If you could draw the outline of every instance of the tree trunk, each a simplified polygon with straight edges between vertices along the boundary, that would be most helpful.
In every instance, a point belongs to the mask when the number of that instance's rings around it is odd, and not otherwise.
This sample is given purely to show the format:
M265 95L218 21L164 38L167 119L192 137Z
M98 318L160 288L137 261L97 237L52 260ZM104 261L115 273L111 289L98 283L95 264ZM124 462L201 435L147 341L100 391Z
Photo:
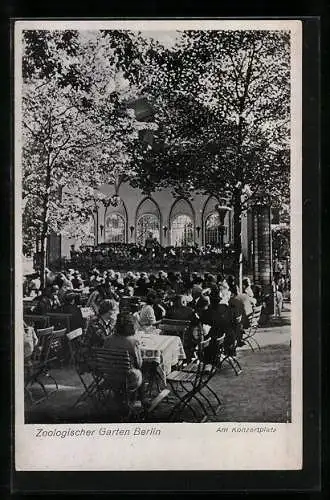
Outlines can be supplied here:
M234 257L234 264L233 269L235 277L240 280L241 274L241 268L242 264L241 259L242 252L241 231L241 215L242 211L241 200L241 195L240 191L234 194L233 206L234 210L233 218L234 228L234 248L235 252Z
M43 215L41 237L41 274L40 278L41 282L41 289L45 288L46 284L46 278L47 256L47 241L49 221L49 200L50 196L51 176L51 166L48 160L46 168L46 174L45 187L46 189L43 202Z

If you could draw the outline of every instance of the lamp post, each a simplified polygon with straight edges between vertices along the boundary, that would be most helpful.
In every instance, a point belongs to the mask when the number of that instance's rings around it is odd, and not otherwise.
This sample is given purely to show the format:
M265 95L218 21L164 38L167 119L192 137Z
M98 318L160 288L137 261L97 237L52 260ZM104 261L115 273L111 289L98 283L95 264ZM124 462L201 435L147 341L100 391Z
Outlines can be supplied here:
M221 199L217 205L215 207L218 213L220 221L219 229L220 233L220 243L221 249L223 252L224 242L224 235L226 227L224 223L226 214L232 210L227 204L225 199Z
M220 240L221 260L220 269L221 267L221 272L223 275L224 271L224 234L226 229L225 222L224 224L226 214L232 210L227 204L225 199L220 199L218 204L215 207L219 216L220 224L219 223Z
M95 214L94 221L95 226L94 226L96 229L96 244L97 246L99 241L98 236L98 229L99 225L98 216L98 210L96 206L93 211L93 214Z
M131 239L132 239L134 231L134 227L132 224L130 227L130 231Z

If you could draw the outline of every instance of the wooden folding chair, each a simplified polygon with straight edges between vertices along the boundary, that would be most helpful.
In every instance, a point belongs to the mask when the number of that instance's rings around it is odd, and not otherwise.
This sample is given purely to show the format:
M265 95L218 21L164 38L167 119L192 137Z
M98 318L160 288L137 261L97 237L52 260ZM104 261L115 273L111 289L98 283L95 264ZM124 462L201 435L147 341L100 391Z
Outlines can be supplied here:
M45 315L29 314L25 314L25 312L23 316L25 322L28 326L32 326L35 330L38 329L43 329L48 327L49 325L49 318Z
M244 330L242 338L243 342L245 342L249 345L250 349L254 352L254 346L257 346L258 349L261 350L260 344L258 342L255 338L256 333L259 326L260 318L262 310L262 305L258 306L255 306L252 313L248 316L249 322L249 328Z
M93 349L93 366L96 385L96 389L94 393L97 399L97 402L106 408L109 403L113 402L113 398L116 398L122 408L124 413L120 418L126 421L131 419L133 414L133 410L130 399L130 392L128 386L128 374L132 366L130 355L128 351L124 350L115 350L104 348Z
M57 329L61 329L65 328L67 332L71 332L71 327L70 323L72 316L72 314L66 313L57 313L53 312L51 313L47 313L46 315L49 319L49 324L53 326Z
M67 329L63 328L58 330L54 330L51 336L51 344L50 351L53 363L58 361L62 367L64 363L68 358L69 354L69 350L67 344L67 340L66 335Z
M184 350L188 344L188 334L191 328L191 322L183 320L175 320L164 318L160 324L159 327L163 335L172 335L180 337ZM183 366L184 361L178 364Z
M190 321L180 320L175 320L164 318L160 324L159 327L164 335L175 335L180 337L184 345L185 337L187 331L191 324Z
M183 413L185 409L189 409L197 421L204 422L209 418L208 407L215 417L222 403L220 399L213 389L208 384L217 372L217 365L204 362L204 350L209 346L211 338L200 342L199 349L199 359L190 363L180 370L175 370L168 375L167 380L173 392L176 397L177 401L170 413L169 417L169 421L177 420L183 417ZM202 410L202 418L197 412L193 405L194 400ZM209 395L213 396L216 402L216 408L212 402Z
M222 369L223 364L226 363L234 370L235 374L235 375L239 375L242 371L241 365L240 364L235 355L230 355L232 354L225 353L224 344L225 335L223 337L216 339L216 366L220 369Z
M52 360L50 353L51 349L52 336L54 327L48 327L48 328L36 330L36 334L38 338L38 342L30 358L25 361L25 382L24 387L31 404L36 404L48 398L50 394L58 390L58 385L56 381L50 373L50 363ZM44 395L37 400L34 399L30 390L35 383L41 387ZM56 387L55 391L47 392L44 382L41 378L45 376L53 381Z
M84 391L74 403L73 408L88 398L92 398L96 387L96 381L93 375L93 363L92 363L90 350L84 345L82 338L83 332L81 328L80 328L66 334L69 348L71 365L73 365L80 380L84 388Z

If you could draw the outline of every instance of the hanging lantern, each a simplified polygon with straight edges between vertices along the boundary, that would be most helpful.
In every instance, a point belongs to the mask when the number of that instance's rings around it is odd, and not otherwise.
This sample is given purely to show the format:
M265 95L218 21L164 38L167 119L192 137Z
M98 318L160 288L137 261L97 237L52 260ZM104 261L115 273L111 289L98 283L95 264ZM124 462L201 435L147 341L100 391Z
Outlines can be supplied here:
M119 195L116 194L114 195L110 198L110 204L114 207L118 207L120 203L121 199L120 199Z

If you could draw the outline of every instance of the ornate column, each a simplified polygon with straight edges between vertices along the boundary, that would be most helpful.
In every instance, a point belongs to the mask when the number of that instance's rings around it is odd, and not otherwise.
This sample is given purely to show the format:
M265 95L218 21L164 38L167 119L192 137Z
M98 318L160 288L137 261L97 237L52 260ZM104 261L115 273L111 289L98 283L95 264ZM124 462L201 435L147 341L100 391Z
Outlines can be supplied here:
M272 289L273 272L272 267L272 251L271 228L271 224L270 201L268 196L263 193L258 193L255 197L255 201L252 207L252 222L253 238L252 253L253 271L254 283L261 285L266 293L271 293Z

